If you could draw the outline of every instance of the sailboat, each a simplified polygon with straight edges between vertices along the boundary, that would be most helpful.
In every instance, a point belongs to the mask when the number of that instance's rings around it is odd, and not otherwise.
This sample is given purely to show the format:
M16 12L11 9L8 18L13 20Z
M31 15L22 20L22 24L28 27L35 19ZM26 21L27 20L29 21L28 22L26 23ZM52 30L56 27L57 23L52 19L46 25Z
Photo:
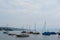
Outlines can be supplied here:
M26 29L25 31L22 25L22 27L23 31L20 33L26 33Z
M43 32L42 35L50 36L50 32L49 31L47 32ZM44 24L43 31L46 27L46 20Z
M36 23L35 25L35 32L32 33L35 34L40 34L40 33L36 31Z
M3 34L8 34L9 33L7 29L9 28L3 28ZM5 26L8 27L8 25Z
M33 31L31 31L30 26L29 24L29 32L28 30L27 34L33 34Z

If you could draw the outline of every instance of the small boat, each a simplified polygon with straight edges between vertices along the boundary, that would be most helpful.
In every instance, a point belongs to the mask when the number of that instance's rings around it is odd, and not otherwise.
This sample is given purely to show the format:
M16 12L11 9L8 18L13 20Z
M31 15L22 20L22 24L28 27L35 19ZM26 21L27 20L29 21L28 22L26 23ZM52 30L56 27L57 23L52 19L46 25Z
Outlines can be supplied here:
M33 31L31 31L30 26L29 24L29 32L28 30L27 34L33 34Z
M33 34L41 34L38 32L33 32Z
M21 33L26 33L26 31L22 31Z
M57 33L60 37L60 29Z
M38 32L27 32L27 34L41 34Z
M14 36L16 34L10 33L7 35Z
M60 32L56 33L59 35L60 35Z
M33 32L31 31L29 32L26 33L28 34L33 34Z
M60 38L60 32L56 33L58 34L58 38Z
M49 33L52 35L56 35L58 33L52 32Z
M35 34L40 34L40 33L36 31L36 23L35 25L35 32L32 33Z
M26 33L26 31L22 25L22 29L23 29L21 33Z
M50 36L50 32L45 32L43 33L41 34L43 35Z
M7 34L9 33L6 31L2 33Z
M25 34L19 34L21 35L16 35L16 37L29 37L29 35Z

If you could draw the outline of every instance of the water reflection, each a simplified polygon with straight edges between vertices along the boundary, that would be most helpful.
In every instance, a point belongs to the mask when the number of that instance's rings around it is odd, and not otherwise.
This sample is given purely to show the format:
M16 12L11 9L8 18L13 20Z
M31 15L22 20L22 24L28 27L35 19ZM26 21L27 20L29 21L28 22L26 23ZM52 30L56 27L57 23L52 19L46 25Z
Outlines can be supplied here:
M50 40L50 36L46 36L42 35L42 40Z

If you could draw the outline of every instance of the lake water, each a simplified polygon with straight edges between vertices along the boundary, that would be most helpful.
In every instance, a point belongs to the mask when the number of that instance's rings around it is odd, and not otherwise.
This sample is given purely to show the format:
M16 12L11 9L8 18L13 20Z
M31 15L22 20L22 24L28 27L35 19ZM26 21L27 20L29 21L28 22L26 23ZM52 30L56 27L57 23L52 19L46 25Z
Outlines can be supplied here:
M0 31L0 40L60 40L60 38L58 38L58 35L56 35L44 36L40 34L41 35L36 35L30 34L29 33L30 37L22 38L18 38L15 36L10 36L6 34L2 34L4 33ZM17 31L17 33L18 33L18 32Z

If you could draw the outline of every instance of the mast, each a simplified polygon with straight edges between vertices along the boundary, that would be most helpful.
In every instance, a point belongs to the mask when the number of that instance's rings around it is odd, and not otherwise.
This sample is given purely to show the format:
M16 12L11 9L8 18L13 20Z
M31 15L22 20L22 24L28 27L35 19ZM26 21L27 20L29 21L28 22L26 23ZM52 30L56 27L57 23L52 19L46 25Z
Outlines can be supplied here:
M29 27L29 31L31 31L30 28L30 24Z
M21 30L22 28L24 32L24 25L22 25Z
M46 22L45 20L44 25L42 31L43 32L45 32L46 26Z
M35 33L36 31L36 23L35 25Z
M7 28L4 30L8 29L8 25L7 23L6 26ZM8 30L7 31L8 33Z

